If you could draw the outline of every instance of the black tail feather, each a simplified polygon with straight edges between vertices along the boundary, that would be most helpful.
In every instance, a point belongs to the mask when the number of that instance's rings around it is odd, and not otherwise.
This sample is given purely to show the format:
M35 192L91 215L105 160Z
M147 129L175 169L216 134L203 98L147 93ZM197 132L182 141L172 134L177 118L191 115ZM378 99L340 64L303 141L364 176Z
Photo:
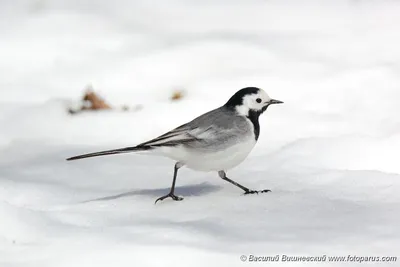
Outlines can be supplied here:
M69 161L73 160L76 160L85 158L101 156L117 154L134 152L139 151L143 151L152 149L152 147L148 146L138 146L134 147L129 147L118 149L103 151L86 154L76 156L65 159Z

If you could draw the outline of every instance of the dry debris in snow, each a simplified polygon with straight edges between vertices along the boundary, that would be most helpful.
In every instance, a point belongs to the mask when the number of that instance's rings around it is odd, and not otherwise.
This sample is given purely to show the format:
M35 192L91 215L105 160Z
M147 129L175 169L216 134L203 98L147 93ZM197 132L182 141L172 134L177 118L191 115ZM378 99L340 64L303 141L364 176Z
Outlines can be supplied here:
M67 111L71 114L76 114L85 111L111 110L133 111L137 111L143 108L139 105L132 107L127 106L129 105L124 105L119 108L117 108L113 107L109 104L92 89L94 88L90 85L86 87L85 92L82 98L76 108L69 107Z
M171 101L176 101L180 100L185 96L186 92L183 90L177 90L173 91L173 92L170 98Z
M69 107L67 111L71 114L77 114L86 111L110 110L131 111L137 111L143 108L141 105L138 105L131 107L127 105L124 105L120 107L114 107L109 104L101 97L96 93L91 85L86 87L85 92L81 100L76 105L76 107ZM182 99L186 94L185 90L179 89L173 91L170 97L170 101L178 101Z

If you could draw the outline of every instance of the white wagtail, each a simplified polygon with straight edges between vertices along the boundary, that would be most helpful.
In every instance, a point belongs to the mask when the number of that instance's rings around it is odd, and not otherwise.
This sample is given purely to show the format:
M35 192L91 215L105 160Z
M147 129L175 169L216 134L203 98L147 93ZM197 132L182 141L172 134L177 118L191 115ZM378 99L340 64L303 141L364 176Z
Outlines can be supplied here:
M225 105L204 114L187 123L180 126L156 138L133 147L129 147L86 154L69 158L66 160L74 160L91 157L124 153L143 151L147 151L166 156L176 161L171 189L168 194L157 199L156 201L163 200L169 197L176 201L184 200L174 194L176 180L178 169L184 166L194 170L205 171L217 171L220 178L244 190L245 194L249 194L269 192L271 190L254 191L230 179L226 175L226 171L238 165L246 158L257 142L260 132L259 117L270 105L283 103L282 101L271 99L266 92L261 89L254 87L248 87L240 90L233 95Z

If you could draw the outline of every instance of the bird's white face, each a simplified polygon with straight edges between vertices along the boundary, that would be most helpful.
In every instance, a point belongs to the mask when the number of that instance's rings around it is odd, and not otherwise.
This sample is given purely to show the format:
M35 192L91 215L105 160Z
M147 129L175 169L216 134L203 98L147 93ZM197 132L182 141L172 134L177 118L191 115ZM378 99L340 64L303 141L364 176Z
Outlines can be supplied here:
M259 89L259 91L255 94L250 94L243 96L243 98L242 105L236 107L237 111L242 115L247 116L250 110L251 110L262 113L269 104L271 100L271 99L265 91L261 89Z

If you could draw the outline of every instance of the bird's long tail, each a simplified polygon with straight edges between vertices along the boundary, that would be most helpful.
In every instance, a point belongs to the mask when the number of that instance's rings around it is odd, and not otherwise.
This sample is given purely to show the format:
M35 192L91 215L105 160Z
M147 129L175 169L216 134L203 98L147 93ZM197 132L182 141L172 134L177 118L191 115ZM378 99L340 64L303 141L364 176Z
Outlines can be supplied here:
M150 146L146 146L138 145L140 146L122 148L120 149L109 150L97 152L86 154L76 156L69 158L67 158L68 161L81 159L85 158L101 156L110 155L116 154L127 153L142 151L149 150L153 148Z

